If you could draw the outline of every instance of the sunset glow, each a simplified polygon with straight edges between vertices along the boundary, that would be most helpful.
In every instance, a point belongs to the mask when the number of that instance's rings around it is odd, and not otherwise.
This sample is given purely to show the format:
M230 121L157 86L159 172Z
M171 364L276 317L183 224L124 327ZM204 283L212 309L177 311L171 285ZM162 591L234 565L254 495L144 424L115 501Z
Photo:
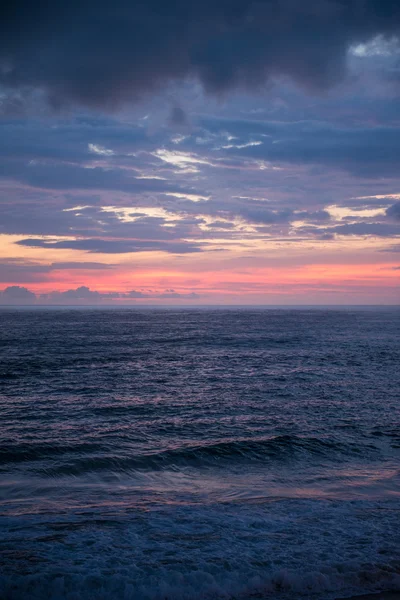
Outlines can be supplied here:
M277 53L272 65L267 51L264 67L231 64L232 81L215 80L213 84L195 67L188 67L187 78L175 77L156 60L152 63L156 85L148 87L129 57L116 78L104 60L105 85L88 70L87 76L100 90L96 98L66 63L64 94L52 81L27 88L5 86L0 99L0 150L4 158L0 179L2 206L0 240L0 304L167 304L188 305L249 304L398 304L400 232L400 142L397 91L391 78L400 54L397 38L378 34L363 43L349 44L338 57L325 55L326 80L309 66L308 45L300 50L300 63L289 64ZM218 63L221 57L210 54L206 73L223 73ZM247 67L250 77L239 84ZM207 45L207 35L197 43ZM92 64L89 49L85 59Z

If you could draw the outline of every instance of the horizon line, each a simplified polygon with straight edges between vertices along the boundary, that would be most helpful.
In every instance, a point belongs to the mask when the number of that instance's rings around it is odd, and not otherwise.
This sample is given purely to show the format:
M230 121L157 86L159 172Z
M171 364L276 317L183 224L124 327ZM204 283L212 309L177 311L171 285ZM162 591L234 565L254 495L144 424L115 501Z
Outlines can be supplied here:
M344 308L361 308L365 309L372 308L388 309L393 308L400 308L400 303L398 304L206 304L202 305L184 304L130 304L124 305L102 304L4 304L0 304L0 310L9 309L24 309L28 310L47 309L63 309L67 308L76 309L112 309L116 310L139 309L217 309L237 309L241 308L252 309L322 309L333 308L337 309Z

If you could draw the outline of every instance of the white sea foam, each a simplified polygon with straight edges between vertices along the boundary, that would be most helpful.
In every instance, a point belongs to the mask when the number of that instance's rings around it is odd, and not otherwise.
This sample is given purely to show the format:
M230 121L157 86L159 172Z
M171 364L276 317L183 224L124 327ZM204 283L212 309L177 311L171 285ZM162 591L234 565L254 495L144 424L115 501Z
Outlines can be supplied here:
M71 511L65 514L49 514L18 518L9 518L2 524L7 542L3 546L3 557L7 562L7 572L1 579L1 597L13 599L98 600L177 600L245 598L253 596L290 597L294 594L322 598L386 589L400 589L400 538L398 502L389 500L379 502L361 501L336 501L288 499L256 503L229 503L205 506L193 505L154 506L148 510L126 505Z

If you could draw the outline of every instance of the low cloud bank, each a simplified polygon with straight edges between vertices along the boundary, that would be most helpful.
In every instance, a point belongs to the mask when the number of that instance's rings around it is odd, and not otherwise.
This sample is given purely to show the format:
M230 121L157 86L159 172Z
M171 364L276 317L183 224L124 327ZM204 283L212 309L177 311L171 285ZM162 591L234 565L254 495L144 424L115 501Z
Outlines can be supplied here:
M84 305L121 303L122 305L133 303L137 300L147 299L158 300L156 299L193 300L197 300L200 296L194 292L188 293L180 293L173 290L166 290L162 293L144 292L133 290L126 292L99 292L83 286L61 292L55 291L44 294L36 294L25 287L21 286L9 286L0 292L0 305L14 306L27 305Z

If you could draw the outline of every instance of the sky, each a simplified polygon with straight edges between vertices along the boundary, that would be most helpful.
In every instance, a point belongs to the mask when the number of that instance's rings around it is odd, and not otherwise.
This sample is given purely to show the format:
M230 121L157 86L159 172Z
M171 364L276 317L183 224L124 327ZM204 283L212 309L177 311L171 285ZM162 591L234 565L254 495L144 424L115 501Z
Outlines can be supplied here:
M0 17L0 305L58 305L298 305L399 304L400 263L400 3L396 0L113 0L78 0L37 3L27 0L2 3Z

